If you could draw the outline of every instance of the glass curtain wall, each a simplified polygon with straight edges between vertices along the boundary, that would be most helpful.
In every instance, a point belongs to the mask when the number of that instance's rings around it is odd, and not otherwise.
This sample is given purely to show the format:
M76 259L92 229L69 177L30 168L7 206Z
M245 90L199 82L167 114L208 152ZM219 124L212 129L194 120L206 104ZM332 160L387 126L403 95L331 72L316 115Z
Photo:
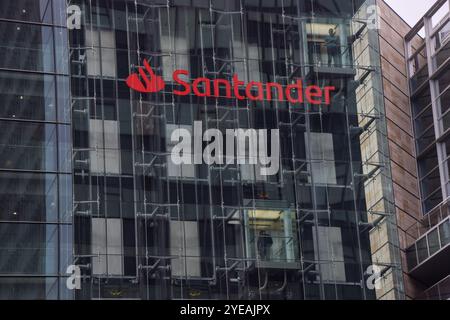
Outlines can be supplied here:
M72 295L65 288L66 267L71 264L72 226L72 188L70 108L69 99L70 90L68 72L68 40L65 25L65 0L19 0L15 1L1 1L0 6L0 121L2 129L0 140L0 280L0 299L67 299Z
M358 66L354 63L353 46L361 26L355 28L352 18L361 3L357 1L305 0L151 1L77 0L83 14L82 29L70 32L71 56L74 162L74 237L75 254L79 262L90 267L83 270L82 289L75 292L78 299L373 299L376 293L366 286L367 268L372 264L364 184L383 166L362 160L359 134L368 128L360 128L356 96ZM194 136L200 124L201 130L216 129L225 134L226 130L249 129L279 129L279 173L269 176L262 175L258 164L239 164L236 160L226 164L175 164L170 157L175 144L170 139L175 130L182 129ZM188 71L184 80L190 82L199 77L231 81L234 74L247 84L252 81L278 83L284 88L301 78L306 85L335 86L330 104L291 104L277 99L257 101L233 99L220 90L218 97L180 96L172 92L182 89L172 78L172 72L180 69ZM150 63L155 73L165 80L166 86L160 93L141 94L128 88L124 80L143 65L144 58Z

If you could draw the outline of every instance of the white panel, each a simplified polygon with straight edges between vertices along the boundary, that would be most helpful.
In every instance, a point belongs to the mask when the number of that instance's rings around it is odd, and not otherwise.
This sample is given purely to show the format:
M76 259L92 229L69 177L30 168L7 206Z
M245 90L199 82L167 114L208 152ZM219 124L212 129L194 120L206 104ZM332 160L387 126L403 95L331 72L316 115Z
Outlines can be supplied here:
M101 71L100 70L100 60L99 49L95 49L97 50L86 50L87 67L87 71L88 75L93 76L99 76Z
M102 75L105 77L116 77L117 72L116 71L116 65L117 67L116 58L116 51L113 49L107 49L103 48L102 50L101 48L102 58Z
M106 174L120 174L120 151L116 149L117 150L105 150L104 154L106 166Z
M85 41L86 47L98 47L99 45L99 32L96 30L91 30L90 28L86 28L85 31Z
M118 149L119 147L119 128L118 121L112 120L104 120L103 122L105 137L105 148L108 149Z
M115 36L113 31L109 30L102 30L100 31L101 43L101 47L106 48L115 48Z
M321 184L336 184L336 172L334 160L334 156L333 135L329 133L320 133L310 132L308 141L308 135L305 134L305 144L307 148L307 155L310 160L315 160L310 166L314 183ZM308 145L310 150L311 154L310 156L308 152Z
M89 122L89 138L90 148L100 148L100 149L104 148L103 133L103 127L102 120L90 119Z
M107 219L107 237L108 269L108 274L115 275L123 275L123 269L122 258L123 254L122 239L122 223L121 219Z
M182 277L188 276L193 277L201 277L200 262L200 249L199 244L198 223L194 221L170 221L170 251L172 256L180 256L180 258L172 260L172 275Z
M116 62L115 41L114 32L107 30L100 31L96 30L91 31L86 29L86 47L93 47L93 50L91 49L86 50L87 68L88 75L97 76L101 75L101 71L105 77L116 77L116 68L117 64ZM102 71L100 68L100 62L101 63ZM99 37L101 42L100 46Z
M321 275L323 281L332 282L346 282L345 267L343 249L341 230L339 227L331 227L317 226L317 232L313 232L313 238L315 259L321 261Z
M98 274L123 275L123 261L122 228L122 223L121 219L92 218L91 249L92 255L101 255L98 257L93 257L93 274Z
M90 167L90 171L93 173L104 173L104 150L100 149L97 151L90 151L90 163L89 161Z
M91 238L91 251L93 255L100 254L100 257L93 257L93 274L105 274L106 272L106 224L105 219L101 218L93 218L91 223L92 227Z
M118 122L114 120L103 120L89 119L89 132L90 148L96 148L96 151L90 151L90 171L93 173L97 173L120 174L120 163L119 140L119 133ZM106 151L101 149L106 148ZM105 162L106 164L106 171L105 168Z

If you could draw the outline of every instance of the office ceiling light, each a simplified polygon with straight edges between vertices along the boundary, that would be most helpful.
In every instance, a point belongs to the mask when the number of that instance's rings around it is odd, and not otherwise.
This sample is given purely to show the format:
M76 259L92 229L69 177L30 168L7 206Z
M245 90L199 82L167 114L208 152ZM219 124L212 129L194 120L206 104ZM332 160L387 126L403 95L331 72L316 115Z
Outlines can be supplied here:
M283 211L275 210L261 210L257 209L259 210L249 210L248 213L249 219L260 220L278 220L280 217Z
M307 23L306 25L306 29L309 35L320 36L327 36L329 33L330 28L335 30L336 26L335 24L331 24L313 23ZM336 33L339 34L338 29L336 29Z

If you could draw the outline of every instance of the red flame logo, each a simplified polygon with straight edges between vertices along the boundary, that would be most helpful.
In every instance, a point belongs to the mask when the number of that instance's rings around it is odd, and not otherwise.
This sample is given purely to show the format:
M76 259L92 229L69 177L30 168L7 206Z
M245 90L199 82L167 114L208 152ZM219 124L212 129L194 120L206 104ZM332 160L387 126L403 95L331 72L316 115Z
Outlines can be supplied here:
M153 93L158 92L164 89L165 85L163 78L155 74L153 70L150 65L145 58L143 62L146 70L150 76L150 79L142 67L138 68L139 75L134 73L129 76L126 81L127 84L130 88L142 93Z

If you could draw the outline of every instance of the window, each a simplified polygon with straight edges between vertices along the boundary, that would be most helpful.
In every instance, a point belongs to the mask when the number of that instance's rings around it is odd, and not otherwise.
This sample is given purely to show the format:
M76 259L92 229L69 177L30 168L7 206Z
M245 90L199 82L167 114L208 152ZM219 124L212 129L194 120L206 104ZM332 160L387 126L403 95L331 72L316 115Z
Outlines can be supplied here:
M430 172L438 166L437 150L436 148L432 148L429 152L425 153L418 161L419 174L420 178L427 176ZM450 156L450 151L449 149L448 155Z
M316 19L306 23L306 28L308 45L309 63L325 67L335 67L339 68L343 66L347 66L351 65L350 55L351 51L351 47L347 43L347 39L350 35L347 27L331 20L323 19L321 20L324 22L319 22L321 19Z
M0 223L0 273L23 274L27 274L56 275L58 263L58 236L57 227L53 225L33 224L20 224Z
M414 48L410 48L415 51L414 52L408 61L409 61L411 76L416 75L416 72L417 73L425 68L427 64L427 56L426 47L424 43L423 45L421 45L419 49L415 50Z
M450 220L445 221L447 222L442 223L439 227L439 231L441 243L442 248L450 243Z
M100 218L92 218L92 235L91 246L93 255L99 255L99 257L93 257L93 274L100 275L123 275L123 256L122 233L122 219Z
M170 8L169 18L165 10L161 10L159 14L161 21L159 26L154 25L154 27L161 27L161 52L165 54L175 51L176 55L170 56L164 55L162 58L164 80L168 81L172 81L172 73L177 69L190 70L190 43L195 44L195 24L196 20L195 15L195 11L188 7L184 8ZM150 48L147 48L148 53L149 52L155 51Z
M0 172L0 220L7 221L45 221L52 222L57 221L58 205L57 197L58 191L57 189L58 185L56 175L51 175L24 173Z
M415 118L415 128L416 136L420 136L423 132L431 126L433 125L433 114L431 104L429 106L422 110L421 111L419 115Z
M33 74L13 72L0 72L0 100L2 103L0 106L0 117L5 118L19 119L40 120L54 121L56 117L55 86L55 78L52 76L48 76Z
M313 237L315 260L321 261L321 278L323 281L338 282L345 282L346 280L344 257L341 228L335 227L318 226L317 231L313 233Z
M423 203L423 211L426 213L433 209L442 202L443 198L442 197L442 193L441 188L439 188L421 203Z
M430 105L431 105L432 100L431 99L431 95L429 86L425 86L425 88L416 94L415 95L412 102L413 112L414 117L415 117L421 113L424 109Z
M12 1L0 1L0 18L15 20L36 22L43 23L50 23L52 14L51 7L51 0L16 0Z
M418 137L416 142L417 144L417 150L418 154L422 153L424 151L435 141L435 130L434 126L430 126L429 128Z
M430 256L429 255L427 243L427 238L425 237L421 238L423 239L418 240L416 244L417 246L417 250L419 263L421 263L426 259Z
M114 32L107 30L94 30L86 29L86 46L94 48L86 50L87 66L87 72L89 76L117 77L116 66L115 39Z
M35 25L5 22L0 22L0 29L2 31L0 35L0 68L16 69L21 70L39 71L54 72L53 31L51 27L47 27Z
M0 152L2 155L0 158L0 168L7 169L38 170L41 171L56 171L57 167L56 126L48 124L24 123L13 121L0 121L0 125L3 133L0 137Z
M435 168L437 169L432 170L429 174L421 179L421 183L422 195L423 199L428 197L441 187L440 175L439 168Z
M90 119L89 124L89 134L90 148L95 149L90 151L90 169L92 173L120 174L120 156L119 143L118 122L109 120L100 120Z
M439 238L438 234L438 230L437 228L435 229L427 235L428 241L429 246L430 256L437 252L440 248Z
M448 2L446 2L432 15L431 20L433 29L434 28L439 25L442 21L442 20L449 12L449 6Z
M53 300L58 298L58 278L29 277L25 278L9 277L0 277L0 300L12 300L16 299L31 300L46 299Z
M194 221L170 221L170 255L180 257L172 260L172 275L176 277L201 277L200 258L200 248L199 239L198 222Z
M309 165L312 177L308 177L311 184L311 179L317 184L337 184L336 175L336 171L334 157L333 135L329 133L319 133L312 132L308 135L305 135L305 145L310 148L310 156L307 151L307 157L311 162Z
M269 209L258 209L254 210L247 210L244 214L244 218L246 229L246 244L247 256L252 259L259 258L257 260L281 263L294 262L298 259L298 242L296 234L296 227L295 218L293 212L289 210Z

